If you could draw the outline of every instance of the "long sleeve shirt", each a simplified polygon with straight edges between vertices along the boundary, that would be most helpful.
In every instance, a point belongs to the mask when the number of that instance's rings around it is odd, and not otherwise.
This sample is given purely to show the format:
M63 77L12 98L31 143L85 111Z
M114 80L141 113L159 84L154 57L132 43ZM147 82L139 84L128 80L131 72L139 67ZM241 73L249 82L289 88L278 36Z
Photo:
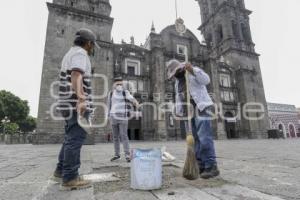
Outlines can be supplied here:
M206 87L210 82L210 77L201 69L197 67L193 67L193 73L195 74L189 73L188 78L190 89L189 93L191 97L195 103L200 112L204 110L206 108L214 104L213 103L213 102L209 95ZM185 88L185 79L181 80L180 80L176 78L175 85L176 99L176 115L179 116L185 116L185 110L183 105L186 101L185 100L185 95L183 91L183 88Z

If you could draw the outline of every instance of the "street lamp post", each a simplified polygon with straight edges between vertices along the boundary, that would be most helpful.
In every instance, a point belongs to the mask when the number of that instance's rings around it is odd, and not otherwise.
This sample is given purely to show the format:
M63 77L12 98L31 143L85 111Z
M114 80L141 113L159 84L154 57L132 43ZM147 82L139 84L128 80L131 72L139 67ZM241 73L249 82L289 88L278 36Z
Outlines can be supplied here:
M5 118L1 120L1 121L3 125L3 134L5 134L5 125L8 123L10 123L10 121L6 115Z

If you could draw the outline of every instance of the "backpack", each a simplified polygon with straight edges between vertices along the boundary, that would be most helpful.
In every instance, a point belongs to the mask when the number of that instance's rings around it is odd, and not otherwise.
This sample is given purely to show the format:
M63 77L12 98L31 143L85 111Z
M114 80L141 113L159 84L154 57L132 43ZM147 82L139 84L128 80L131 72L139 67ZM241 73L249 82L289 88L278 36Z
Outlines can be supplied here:
M122 93L125 103L125 108L126 116L129 117L130 117L130 112L132 108L130 105L131 103L128 99L127 101L126 95L126 91L124 90L123 89ZM110 91L110 111L111 109L112 103L112 99L113 91Z

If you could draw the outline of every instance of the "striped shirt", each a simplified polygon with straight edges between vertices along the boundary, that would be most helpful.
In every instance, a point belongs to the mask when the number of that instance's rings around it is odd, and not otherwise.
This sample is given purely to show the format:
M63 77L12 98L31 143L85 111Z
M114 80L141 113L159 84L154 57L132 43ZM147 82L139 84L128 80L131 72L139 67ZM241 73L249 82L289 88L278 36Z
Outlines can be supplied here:
M59 94L58 105L57 110L61 112L65 116L69 116L71 112L76 112L76 106L78 99L76 94L72 87L71 79L71 75L72 71L77 71L83 74L83 87L85 98L86 96L87 113L93 113L92 98L91 75L91 63L87 51L80 47L74 45L68 52L64 57L62 63L60 74Z

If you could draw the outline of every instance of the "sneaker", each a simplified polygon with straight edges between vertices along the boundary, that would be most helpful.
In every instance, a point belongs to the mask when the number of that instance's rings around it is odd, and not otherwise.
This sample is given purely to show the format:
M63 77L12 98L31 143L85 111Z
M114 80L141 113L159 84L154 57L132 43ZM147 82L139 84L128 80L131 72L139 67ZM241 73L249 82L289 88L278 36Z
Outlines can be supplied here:
M120 159L120 156L115 156L109 161L113 162L116 161Z
M204 179L208 179L213 178L217 176L219 176L220 172L218 169L217 165L214 165L213 167L206 169L205 169L203 173L201 173L200 177Z
M62 181L62 174L57 171L56 170L53 174L52 178L50 179L58 183L61 183Z
M68 191L77 190L86 189L92 187L92 185L90 181L85 180L84 181L82 177L77 177L77 178L68 182L64 183L63 182L60 188L61 191Z
M131 161L130 157L126 157L126 160L129 164Z

